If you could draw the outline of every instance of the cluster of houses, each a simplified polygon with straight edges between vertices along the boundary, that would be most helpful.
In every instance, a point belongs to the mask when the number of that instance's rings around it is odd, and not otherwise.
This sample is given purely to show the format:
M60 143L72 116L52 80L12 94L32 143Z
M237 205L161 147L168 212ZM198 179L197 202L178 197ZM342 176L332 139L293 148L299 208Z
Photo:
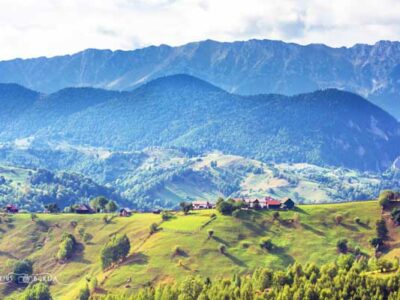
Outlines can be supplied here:
M235 202L242 203L244 208L255 209L293 209L295 205L294 201L289 198L285 198L281 200L277 200L268 196L263 199L234 199ZM191 203L194 210L209 209L215 208L215 204L207 201L195 201Z

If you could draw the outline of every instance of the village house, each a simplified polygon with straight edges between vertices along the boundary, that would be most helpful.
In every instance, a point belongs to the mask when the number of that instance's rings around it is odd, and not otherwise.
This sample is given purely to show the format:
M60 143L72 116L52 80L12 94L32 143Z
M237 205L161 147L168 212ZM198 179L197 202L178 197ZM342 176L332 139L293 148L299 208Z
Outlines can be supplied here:
M128 217L132 215L132 211L128 208L122 208L119 213L119 216L124 217Z
M94 211L89 205L85 204L81 204L79 205L75 208L75 212L78 214L90 214L94 213Z
M282 204L281 202L272 198L268 197L265 198L264 207L266 207L268 209L280 209Z
M8 213L18 213L19 210L17 206L13 204L7 204L4 209L5 212Z
M287 209L292 209L296 206L295 205L294 201L289 198L284 198L282 201L282 208Z
M192 204L193 210L208 209L209 209L213 208L213 204L209 203L211 202L205 201L196 201L192 202Z

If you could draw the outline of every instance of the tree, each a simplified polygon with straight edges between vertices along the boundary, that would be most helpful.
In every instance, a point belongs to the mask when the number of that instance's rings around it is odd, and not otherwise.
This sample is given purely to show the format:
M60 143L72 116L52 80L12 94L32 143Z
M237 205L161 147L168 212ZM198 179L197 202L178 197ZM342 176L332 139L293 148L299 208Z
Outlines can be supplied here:
M338 225L342 224L343 220L344 219L342 215L336 215L335 218L335 223Z
M150 226L150 230L149 232L151 235L157 232L158 230L158 224L156 223L152 223Z
M56 255L56 257L59 261L63 261L72 257L76 247L76 240L74 236L73 235L68 233L64 233L62 237L62 240L60 244L59 249Z
M52 298L48 285L42 282L35 282L37 283L30 284L25 291L22 297L22 300L52 300Z
M49 213L58 213L60 210L57 204L58 203L50 203L52 204L45 205L45 207Z
M185 202L181 202L180 205L181 208L185 215L186 215L190 212L189 211L193 209L192 203Z
M378 201L382 208L387 208L390 203L390 201L396 198L396 193L392 191L388 190L384 190L386 191L381 192L378 198Z
M273 220L278 220L280 216L279 212L277 211L276 210L273 214Z
M24 279L24 276L28 275L28 276L32 275L33 271L33 262L27 259L24 259L17 262L14 267L13 272L12 278L14 283L18 284L22 284L25 283L23 279Z
M370 241L369 241L372 247L373 246L374 248L378 248L379 249L383 244L383 243L382 239L381 239L377 237L370 239Z
M103 196L100 196L95 198L90 201L90 206L97 212L99 212L105 209L105 207L109 201L108 200L108 199Z
M130 241L126 235L119 235L115 235L106 243L101 251L101 260L102 268L104 269L108 267L122 259L125 259L129 253L130 249Z
M386 240L387 238L388 230L387 230L385 221L383 219L376 221L376 231L377 237L383 240Z
M271 239L267 238L262 238L264 239L261 239L260 243L260 247L262 248L270 251L273 250L274 246L274 245Z
M231 215L233 211L233 207L232 203L231 203L227 201L221 201L223 202L219 202L218 206L217 204L217 209L221 214L226 215Z
M223 254L227 253L226 252L226 246L224 244L220 244L218 248L220 253Z
M214 230L213 229L209 229L211 230L208 230L208 238L210 239L214 234Z
M336 245L339 252L342 253L347 253L348 249L348 244L347 246L348 242L347 239L341 239L339 240L338 240Z
M115 212L117 209L118 208L115 202L111 200L110 201L109 200L105 206L105 211L108 212Z
M77 300L89 300L90 296L90 291L87 284L86 283L85 287L84 287L80 290L78 295Z

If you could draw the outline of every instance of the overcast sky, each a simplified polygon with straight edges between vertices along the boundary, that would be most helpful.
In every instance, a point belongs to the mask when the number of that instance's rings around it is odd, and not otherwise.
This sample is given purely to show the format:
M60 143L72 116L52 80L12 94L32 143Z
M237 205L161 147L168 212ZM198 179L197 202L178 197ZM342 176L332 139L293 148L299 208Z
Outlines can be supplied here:
M77 52L86 48L133 49L150 45L168 44L178 45L193 41L212 39L222 41L245 40L253 38L264 39L276 39L304 44L313 43L323 43L333 46L350 46L356 43L374 43L378 40L400 40L400 0L334 0L209 0L0 0L0 59L8 59L18 57L51 56Z

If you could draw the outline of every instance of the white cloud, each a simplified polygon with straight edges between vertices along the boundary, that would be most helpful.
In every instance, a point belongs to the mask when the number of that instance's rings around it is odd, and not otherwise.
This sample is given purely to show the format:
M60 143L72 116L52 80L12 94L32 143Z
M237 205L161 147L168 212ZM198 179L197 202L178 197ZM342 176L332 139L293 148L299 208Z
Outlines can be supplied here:
M94 1L72 0L0 0L0 59L19 57L50 56L76 52L86 48L131 49L156 44L166 44L177 45L199 40L210 39L228 41L255 38L280 39L304 44L311 43L324 43L334 46L350 46L356 43L373 43L381 39L400 40L400 0L371 0L367 1L351 0L248 0L244 1L236 0L98 0Z

